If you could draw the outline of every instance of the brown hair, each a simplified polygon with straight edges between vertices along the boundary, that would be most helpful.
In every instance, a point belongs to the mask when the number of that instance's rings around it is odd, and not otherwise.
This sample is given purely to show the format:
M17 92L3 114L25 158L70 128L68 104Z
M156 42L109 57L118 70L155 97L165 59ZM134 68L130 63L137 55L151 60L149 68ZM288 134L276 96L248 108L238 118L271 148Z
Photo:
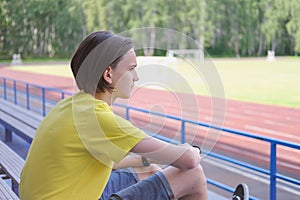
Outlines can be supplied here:
M74 78L76 79L80 67L90 52L98 45L107 39L113 36L114 36L114 34L110 32L106 31L98 31L93 33L92 33L85 38L81 43L77 49L71 60L71 67L73 74ZM97 85L96 92L105 92L105 89L111 92L113 88L108 85L108 84L101 75L100 79ZM121 56L117 58L109 65L105 67L111 66L109 67L114 68L117 64L123 57L124 56ZM77 83L77 85L81 91L85 88L81 88L80 84Z

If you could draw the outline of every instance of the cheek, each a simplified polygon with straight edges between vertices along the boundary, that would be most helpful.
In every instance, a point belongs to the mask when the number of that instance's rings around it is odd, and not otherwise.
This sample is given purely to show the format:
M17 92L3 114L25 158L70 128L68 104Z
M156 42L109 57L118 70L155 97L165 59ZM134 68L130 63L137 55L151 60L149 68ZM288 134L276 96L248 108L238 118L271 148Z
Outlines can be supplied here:
M126 88L131 87L132 83L132 75L131 77L130 73L126 73L121 77L120 77L119 81L116 83L116 87L121 88Z

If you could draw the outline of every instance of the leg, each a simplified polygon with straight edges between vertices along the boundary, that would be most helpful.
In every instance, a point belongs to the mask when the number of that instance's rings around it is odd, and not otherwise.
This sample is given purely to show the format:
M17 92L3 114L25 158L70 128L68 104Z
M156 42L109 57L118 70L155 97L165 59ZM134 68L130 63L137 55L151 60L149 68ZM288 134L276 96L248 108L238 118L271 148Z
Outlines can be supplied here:
M158 165L154 164L152 164L148 167L134 168L129 168L114 170L111 174L107 184L100 198L100 200L105 200L109 198L112 194L117 192L134 184L140 180L146 179L148 177L152 175L161 169Z
M162 171L168 181L171 188L175 197L175 198L179 199L194 200L201 200L205 199L206 200L208 198L207 193L207 187L206 178L203 169L201 165L198 165L198 166L192 169L186 171L182 171L178 169L173 167L169 167L165 169Z
M133 172L132 172L128 169L124 169L126 170L118 170L112 171L112 172L109 179L107 184L99 200L107 200L111 195L112 194L130 186L131 185L135 184L137 181L135 176Z
M109 200L162 200L173 199L172 197L174 196L166 178L163 173L160 171L153 175L132 185L117 192L112 195Z
M163 199L163 200L176 198L177 199L203 200L207 200L207 191L206 178L203 171L201 165L200 165L192 169L186 171L182 171L176 168L172 167L168 167L165 169L154 174L146 179L142 180L137 183L114 194L110 199L134 200L138 200L142 199L144 200Z

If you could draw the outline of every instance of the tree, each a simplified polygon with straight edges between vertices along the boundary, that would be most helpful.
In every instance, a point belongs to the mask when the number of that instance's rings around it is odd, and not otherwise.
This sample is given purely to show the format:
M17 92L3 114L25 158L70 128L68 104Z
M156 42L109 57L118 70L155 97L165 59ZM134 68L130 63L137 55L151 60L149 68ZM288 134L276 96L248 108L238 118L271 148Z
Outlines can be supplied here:
M287 6L289 11L288 18L291 19L287 22L286 27L290 35L293 36L294 42L294 51L300 53L300 4L299 0L291 0L289 1L284 1L284 3L288 4Z
M300 52L300 0L174 0L159 0L143 1L121 0L0 0L0 57L11 58L12 54L18 52L24 57L69 57L74 51L79 42L90 32L98 30L107 30L117 33L137 28L148 27L160 27L172 29L189 36L207 49L209 53L217 55L244 56L265 55L268 49L276 50L276 54L291 55ZM164 37L168 48L189 48L184 41L176 42L180 47L174 45L172 36L159 36L153 29L143 37L146 46L154 46L154 42L158 42L159 37ZM145 49L146 54L153 54L152 50Z

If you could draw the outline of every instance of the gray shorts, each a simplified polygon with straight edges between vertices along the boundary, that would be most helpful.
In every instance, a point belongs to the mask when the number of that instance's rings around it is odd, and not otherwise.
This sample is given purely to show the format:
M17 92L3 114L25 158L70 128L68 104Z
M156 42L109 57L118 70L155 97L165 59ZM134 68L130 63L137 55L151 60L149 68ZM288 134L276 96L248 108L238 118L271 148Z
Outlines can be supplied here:
M166 178L162 172L158 172L144 180L138 181L137 175L131 171L125 170L117 170L113 171L100 199L101 200L108 200L111 196L115 196L119 197L124 200L168 200L174 198L174 196L170 186Z

